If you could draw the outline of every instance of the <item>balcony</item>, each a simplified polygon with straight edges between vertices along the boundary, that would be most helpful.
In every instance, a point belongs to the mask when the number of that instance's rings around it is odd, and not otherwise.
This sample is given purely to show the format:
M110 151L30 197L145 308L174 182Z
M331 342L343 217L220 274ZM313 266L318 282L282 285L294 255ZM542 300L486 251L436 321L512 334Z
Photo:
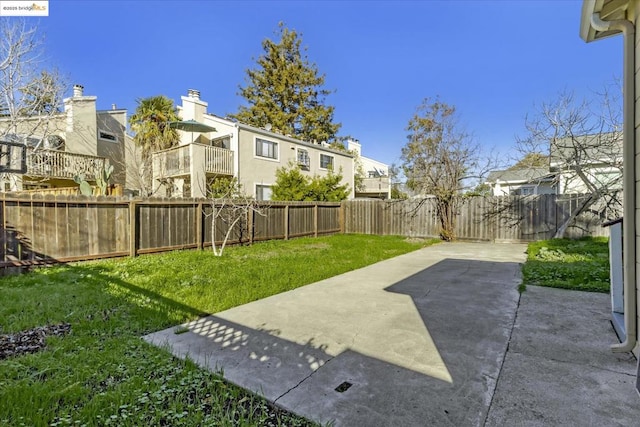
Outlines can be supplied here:
M26 164L27 168L25 175L33 177L52 179L73 179L76 175L83 174L90 180L94 178L98 172L103 170L107 161L105 158L62 151L43 149L35 150L32 148L27 148Z
M365 196L369 195L374 196L383 195L388 196L390 189L390 180L388 176L372 178L364 178L362 184L361 188L357 189L357 194L361 196Z
M195 169L199 169L206 174L232 176L234 171L233 160L233 151L227 149L196 143L183 145L157 152L153 154L153 162L154 176L165 178L190 176L192 165Z

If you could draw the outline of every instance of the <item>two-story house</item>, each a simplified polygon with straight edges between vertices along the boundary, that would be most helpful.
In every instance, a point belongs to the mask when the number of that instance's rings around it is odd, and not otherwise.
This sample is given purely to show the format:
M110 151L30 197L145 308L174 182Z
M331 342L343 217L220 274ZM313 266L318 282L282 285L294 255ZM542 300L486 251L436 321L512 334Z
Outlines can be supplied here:
M579 194L592 192L589 186L608 191L616 191L622 189L622 137L620 133L611 132L599 134L574 136L555 139L550 142L549 157L549 164L545 167L522 168L492 171L484 182L490 186L494 196L513 195L568 194Z
M344 184L348 184L353 198L354 180L354 156L348 153L273 132L269 127L259 128L236 122L207 112L208 103L200 99L199 90L189 90L188 95L181 97L182 105L177 107L184 126L178 127L181 138L180 145L153 154L154 184L167 186L172 195L199 197L206 196L208 183L217 177L235 177L247 194L259 200L270 200L271 187L275 182L277 168L297 165L308 176L328 174L331 170L342 174Z
M45 117L33 116L21 117L17 120L0 117L0 141L11 144L22 144L26 150L25 167L20 171L0 174L0 191L18 191L38 188L69 187L77 186L73 177L82 174L88 182L95 181L96 174L102 171L108 163L113 165L114 169L110 183L125 185L126 175L125 159L126 127L127 122L126 110L118 109L114 105L112 110L101 111L96 109L97 96L85 96L81 85L74 85L73 96L64 99L64 111Z
M362 147L359 141L350 138L347 141L347 150L355 154L356 169L355 174L360 174L360 182L355 184L355 198L372 198L387 199L391 198L391 189L389 171L389 166L386 164L368 157L362 156Z

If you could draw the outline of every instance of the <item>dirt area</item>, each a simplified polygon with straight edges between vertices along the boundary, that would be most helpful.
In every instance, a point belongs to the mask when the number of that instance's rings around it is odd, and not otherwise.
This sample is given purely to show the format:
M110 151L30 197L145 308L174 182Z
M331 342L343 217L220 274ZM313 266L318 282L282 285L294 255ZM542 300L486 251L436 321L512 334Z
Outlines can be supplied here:
M46 347L46 336L63 336L70 332L71 325L66 323L42 326L11 334L6 334L0 335L0 360L6 359L12 357L30 353L35 353L42 350Z

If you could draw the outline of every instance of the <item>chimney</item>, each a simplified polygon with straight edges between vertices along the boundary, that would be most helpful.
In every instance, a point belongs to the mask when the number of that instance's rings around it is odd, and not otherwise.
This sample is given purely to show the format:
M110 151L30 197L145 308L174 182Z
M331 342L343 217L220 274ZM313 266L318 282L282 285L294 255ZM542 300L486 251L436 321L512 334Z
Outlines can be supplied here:
M191 99L199 100L200 98L200 90L190 89L188 91L188 97L193 98Z
M82 97L84 88L82 85L78 84L77 84L73 86L73 97Z
M112 105L112 110L116 110L117 108L116 104L114 102Z
M178 107L180 110L180 115L182 120L193 120L202 122L204 116L207 112L208 103L200 99L200 91L195 89L188 89L187 96L181 96L182 106Z

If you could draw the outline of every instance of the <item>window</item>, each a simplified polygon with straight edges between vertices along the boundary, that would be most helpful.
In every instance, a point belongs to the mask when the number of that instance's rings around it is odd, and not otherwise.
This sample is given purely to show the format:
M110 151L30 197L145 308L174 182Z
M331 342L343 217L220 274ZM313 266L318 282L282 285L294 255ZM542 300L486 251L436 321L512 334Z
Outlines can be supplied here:
M271 190L271 186L267 185L256 185L256 200L261 201L266 201L271 200L271 196L272 192Z
M334 162L332 161L334 160L333 156L322 154L320 154L320 168L325 169L333 169Z
M534 195L535 193L535 187L531 186L524 186L520 188L520 195L525 195L523 196L530 195Z
M622 190L622 175L621 171L596 171L594 175L596 185L600 186L605 187L610 190Z
M269 141L258 138L256 138L255 151L256 156L268 158L276 160L278 159L278 142Z
M310 160L308 151L305 149L297 149L297 162L300 167L305 170L309 170L310 168Z
M211 145L217 147L228 149L230 149L231 143L231 136L227 135L229 136L226 136L215 138L211 140Z
M110 132L99 130L99 139L106 140L112 142L117 142L117 139L116 135Z

